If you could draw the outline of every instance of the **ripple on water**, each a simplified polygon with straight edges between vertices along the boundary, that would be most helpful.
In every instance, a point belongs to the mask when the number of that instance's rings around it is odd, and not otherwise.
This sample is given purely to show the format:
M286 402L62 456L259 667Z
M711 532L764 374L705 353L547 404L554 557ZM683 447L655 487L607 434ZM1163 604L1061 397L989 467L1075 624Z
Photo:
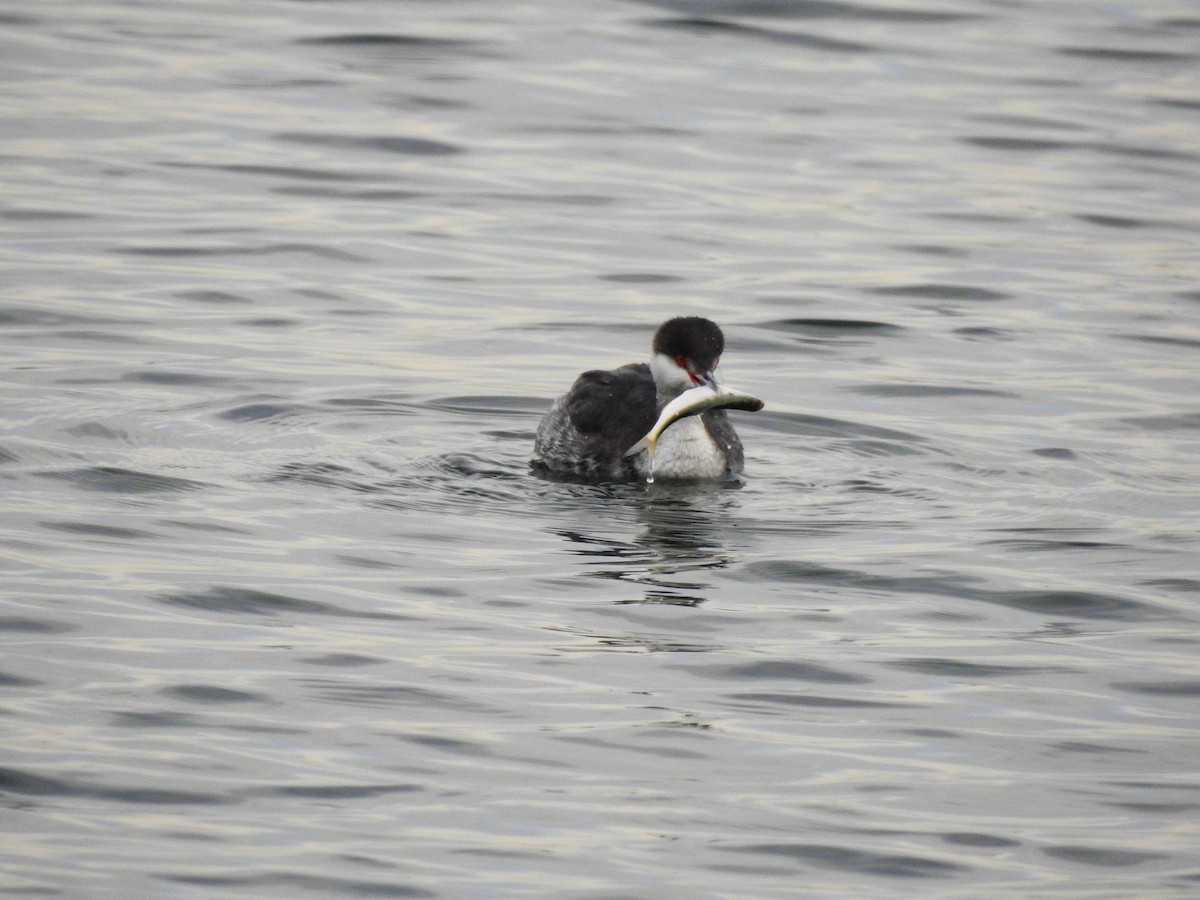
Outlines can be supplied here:
M842 19L878 22L926 24L959 22L985 18L981 13L924 8L917 6L878 6L834 0L735 0L645 0L651 5L688 13L701 13L756 18L801 19Z
M233 804L241 801L236 796L161 788L140 787L111 787L92 784L80 778L50 777L15 768L0 768L0 795L11 794L23 796L58 797L88 797L124 803L155 806Z
M1078 144L1068 141L1048 139L1020 138L1003 136L970 136L959 138L962 143L985 149L1012 152L1034 153L1060 151L1076 148Z
M767 706L803 707L817 709L875 709L914 708L919 705L914 703L866 699L805 693L773 692L735 692L722 695L726 700L736 701L735 706L743 707L747 704L754 706Z
M33 687L43 685L42 681L0 671L0 686L14 688Z
M233 379L222 376L216 376L193 372L153 369L127 373L121 376L120 380L126 382L162 386L178 386L185 387L227 385L233 383Z
M394 708L415 706L443 710L458 710L477 713L487 707L461 695L410 684L377 684L364 681L324 679L308 679L303 684L314 696L327 700L354 706Z
M1144 754L1150 751L1145 750L1079 741L1062 741L1047 745L1052 749L1066 753L1093 754Z
M865 43L788 30L741 24L707 16L684 17L646 20L643 24L652 28L673 30L696 34L757 40L810 50L839 53L865 53L875 51L876 47Z
M309 409L298 404L282 402L258 402L243 405L222 411L218 414L218 418L234 422L262 422L294 417L310 411Z
M363 48L375 47L390 48L402 51L415 49L419 50L460 51L479 47L480 42L453 38L442 38L393 33L371 32L317 36L297 39L295 43L302 46L323 46Z
M160 602L166 605L190 610L228 615L247 615L265 617L304 615L328 616L389 621L405 621L412 617L394 613L349 609L327 602L307 600L280 594L238 587L221 586L198 592L182 592L161 597Z
M1033 455L1048 459L1065 460L1074 460L1078 458L1078 454L1069 448L1057 447L1047 447L1045 448L1038 448L1028 451Z
M9 632L21 634L64 634L75 630L75 626L65 623L24 616L10 616L0 616L0 632Z
M600 279L619 283L640 284L657 284L679 282L686 280L679 276L660 273L642 272L618 272L599 276Z
M228 688L216 685L198 684L188 684L164 688L159 692L166 696L190 702L208 704L256 703L263 702L268 699L260 694Z
M424 889L388 881L371 881L289 871L278 871L250 874L240 871L236 874L220 875L210 874L187 874L160 872L155 875L158 880L178 884L231 890L240 888L254 891L273 890L284 892L284 896L295 896L295 892L300 891L319 896L328 896L418 898L436 898L438 894Z
M912 433L861 423L813 415L775 411L769 408L755 415L754 426L773 432L790 435L833 438L845 441L848 450L863 456L903 456L928 452L930 445L926 439Z
M950 574L927 576L897 576L874 574L861 570L841 569L808 562L789 560L763 560L749 563L742 569L743 577L761 579L773 582L819 584L860 590L874 594L916 594L938 596L952 599L995 604L1044 616L1134 621L1158 618L1164 613L1153 604L1109 593L1072 590L1011 590L991 589L980 586L977 579Z
M204 722L201 718L190 714L174 711L159 711L145 712L122 711L114 714L112 718L113 723L119 727L152 729L163 728L177 728L188 729L203 726Z
M544 413L547 407L546 402L536 398L523 395L472 395L444 397L428 401L423 405L430 409L459 413L473 416L486 415L508 416L514 414Z
M1162 578L1150 579L1140 583L1144 586L1193 593L1200 593L1200 579L1186 578Z
M112 252L133 256L178 258L233 257L248 256L255 257L281 255L311 256L332 261L362 263L369 261L366 257L326 245L303 242L284 242L253 245L242 242L222 245L133 245L116 248Z
M863 676L848 673L817 663L806 661L775 659L740 664L701 666L679 666L675 667L701 677L720 680L747 681L775 680L787 682L796 681L830 684L865 684L872 680Z
M1101 214L1087 214L1082 213L1073 215L1077 220L1102 227L1124 229L1143 228L1169 225L1170 223L1147 219Z
M370 481L346 466L327 462L295 462L281 465L270 474L263 476L263 481L285 483L292 482L303 485L317 486L360 493L385 493L388 487L384 481Z
M1004 678L1023 675L1058 674L1071 671L1067 666L1025 666L1005 664L971 662L945 658L896 659L886 664L892 667L936 676L969 679L984 678Z
M876 287L871 292L880 295L946 301L991 302L1012 299L1012 295L1006 292L976 286L945 283L930 282Z
M989 834L973 832L950 832L942 835L942 840L948 844L960 846L984 848L1012 848L1021 846L1020 841Z
M99 466L60 471L38 472L39 477L69 482L87 490L123 494L169 493L200 490L211 485L189 479L146 472L118 467Z
M388 497L375 501L378 505L394 508L452 512L459 515L484 508L499 510L506 504L514 504L529 499L527 463L506 464L482 455L466 453L440 455L419 461L415 469L420 482L421 492L392 491Z
M182 169L206 170L237 175L248 175L308 182L347 182L352 183L370 181L391 180L391 176L384 173L375 174L348 171L343 169L320 169L307 167L255 164L233 164L165 162L163 166ZM183 292L186 297L204 302L251 302L225 292L204 290Z
M442 141L407 136L365 135L344 136L318 132L287 132L275 135L276 139L285 142L345 149L382 152L405 155L430 156L445 156L464 152L465 147Z
M899 335L904 331L903 327L885 322L860 319L814 318L788 318L765 321L757 324L759 328L796 336L807 343L832 343L864 342L877 337L889 337Z
M1081 57L1086 59L1120 63L1176 63L1193 61L1200 58L1197 54L1145 49L1133 49L1125 47L1069 46L1056 47L1057 52L1067 56Z
M787 861L860 875L867 874L904 878L932 878L953 876L971 872L970 867L936 858L902 854L887 854L855 849L843 846L805 843L765 843L721 848L733 852L761 855L776 860Z
M1168 859L1168 855L1149 852L1134 851L1113 847L1103 847L1068 845L1042 847L1043 853L1051 857L1085 865L1109 868L1134 866L1158 860Z
M88 522L41 522L40 526L52 530L102 539L123 540L144 540L157 538L159 536L148 531Z
M180 291L175 294L179 299L195 303L217 305L253 305L253 300L230 292L208 290Z
M987 326L968 326L954 329L953 333L971 340L977 340L1014 341L1019 339L1018 334L1009 330Z
M1187 431L1200 430L1200 412L1190 412L1141 417L1133 417L1117 420L1118 424L1124 426L1131 426L1137 429L1155 432Z
M1121 339L1162 346L1178 348L1189 350L1200 349L1200 338L1192 338L1180 336L1141 334L1122 334L1116 336Z
M56 328L129 324L127 319L80 314L49 308L26 307L14 305L0 306L0 327L29 328L37 327L46 328Z
M1191 698L1200 698L1200 680L1167 680L1152 682L1119 682L1112 685L1116 689L1152 696Z
M0 209L0 221L9 221L29 223L77 222L96 218L92 215L76 211L27 208Z
M1128 546L1122 543L1086 540L1073 540L1045 537L1031 537L1029 538L999 539L982 542L986 546L997 546L1027 552L1095 551L1128 550ZM1014 529L1018 533L1022 533L1024 529Z
M365 666L371 666L383 664L386 660L376 657L352 653L329 653L321 656L302 659L305 664L318 666L355 668Z
M1200 157L1196 153L1159 146L1122 144L1107 142L1090 142L988 135L960 137L960 142L971 146L1008 153L1019 153L1038 154L1073 152L1084 155L1095 154L1128 158L1171 161L1193 161Z
M985 388L951 385L921 384L865 384L852 387L852 392L871 396L897 398L991 397L1015 399L1020 396L1008 391Z
M426 790L423 785L404 783L392 784L314 784L282 785L259 789L255 793L267 796L292 797L327 800L350 800L422 792Z

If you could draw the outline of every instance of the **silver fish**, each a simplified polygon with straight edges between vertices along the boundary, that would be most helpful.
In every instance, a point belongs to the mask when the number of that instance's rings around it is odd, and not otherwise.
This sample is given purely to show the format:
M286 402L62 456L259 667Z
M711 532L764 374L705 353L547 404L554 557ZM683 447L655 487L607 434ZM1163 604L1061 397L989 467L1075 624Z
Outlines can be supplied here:
M668 403L661 412L655 424L647 434L624 453L625 458L646 450L649 454L649 468L653 472L653 459L658 439L669 426L680 419L699 414L709 409L726 408L754 411L762 410L764 404L762 400L752 395L733 388L722 386L715 389L708 385L702 385L683 392Z

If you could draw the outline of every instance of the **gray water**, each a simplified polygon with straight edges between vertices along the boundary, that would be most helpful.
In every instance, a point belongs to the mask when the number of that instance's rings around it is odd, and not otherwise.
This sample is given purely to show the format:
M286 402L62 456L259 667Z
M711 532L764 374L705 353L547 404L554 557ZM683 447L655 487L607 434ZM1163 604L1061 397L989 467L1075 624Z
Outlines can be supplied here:
M725 0L559 3L9 0L0 16L0 632L0 895L18 897L1194 897L1200 885L1200 17L1193 1ZM762 414L733 414L748 452L745 480L731 485L582 485L538 480L527 465L537 419L580 370L645 359L654 326L673 314L708 314L726 328L725 380L768 401Z

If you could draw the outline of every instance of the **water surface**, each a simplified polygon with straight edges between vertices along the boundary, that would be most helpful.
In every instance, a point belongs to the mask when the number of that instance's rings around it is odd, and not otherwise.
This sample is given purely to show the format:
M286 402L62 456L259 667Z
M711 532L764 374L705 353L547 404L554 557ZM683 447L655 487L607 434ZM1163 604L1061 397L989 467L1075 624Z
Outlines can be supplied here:
M0 150L6 175L0 197L0 632L1 893L58 897L400 897L1185 896L1197 890L1200 537L1200 188L1200 18L1189 3L723 0L537 4L330 2L17 2L0 15ZM538 480L526 466L538 418L579 370L643 359L655 325L672 314L708 314L726 328L725 377L768 401L762 414L734 414L747 449L747 478L735 485L582 485Z

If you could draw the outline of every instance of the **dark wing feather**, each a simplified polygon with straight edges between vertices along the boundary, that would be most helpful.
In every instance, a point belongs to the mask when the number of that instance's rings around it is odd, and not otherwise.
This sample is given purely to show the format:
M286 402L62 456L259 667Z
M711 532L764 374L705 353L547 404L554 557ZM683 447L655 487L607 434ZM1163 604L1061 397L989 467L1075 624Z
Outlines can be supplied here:
M570 390L568 397L568 408L572 424L582 433L621 443L626 436L631 436L626 449L647 433L656 422L656 391L649 367L644 364L630 364L614 370L591 370L580 375Z
M624 452L639 440L653 427L657 416L655 387L649 365L630 364L611 371L595 370L582 373L568 392L558 400L541 424L535 445L535 464L548 470L608 478L629 478L636 474L631 462L624 457Z

